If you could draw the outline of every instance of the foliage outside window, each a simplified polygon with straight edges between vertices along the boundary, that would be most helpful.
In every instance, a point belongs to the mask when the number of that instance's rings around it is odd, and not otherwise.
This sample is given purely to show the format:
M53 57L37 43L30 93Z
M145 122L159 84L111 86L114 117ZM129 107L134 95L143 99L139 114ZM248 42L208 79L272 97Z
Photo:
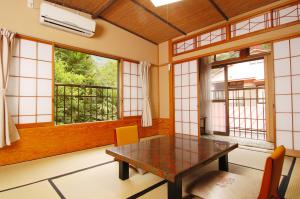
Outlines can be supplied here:
M119 102L118 95L118 61L110 59L92 55L61 48L55 48L55 123L60 124L79 123L86 122L110 120L114 120L118 119Z

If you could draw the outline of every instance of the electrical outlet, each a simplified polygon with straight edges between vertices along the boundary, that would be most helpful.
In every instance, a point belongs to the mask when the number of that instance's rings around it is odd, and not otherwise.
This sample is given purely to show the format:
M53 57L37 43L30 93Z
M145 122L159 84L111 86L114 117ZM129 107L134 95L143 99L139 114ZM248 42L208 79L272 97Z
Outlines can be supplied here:
M27 7L30 8L34 8L34 0L27 0Z

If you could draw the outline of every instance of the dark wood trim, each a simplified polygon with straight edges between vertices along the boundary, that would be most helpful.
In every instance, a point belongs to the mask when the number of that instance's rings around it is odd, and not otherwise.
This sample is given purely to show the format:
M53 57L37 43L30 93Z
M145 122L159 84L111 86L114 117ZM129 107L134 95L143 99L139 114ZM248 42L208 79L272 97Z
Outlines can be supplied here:
M103 13L111 7L116 1L117 0L108 0L105 5L104 5L101 7L95 12L94 13L92 16L93 19L98 18Z
M111 21L103 17L98 17L101 19L113 25L117 26L117 27L122 29L130 33L143 39L153 44L158 45L158 43L147 38L128 29Z
M133 3L140 7L145 11L149 13L161 21L177 31L184 35L187 35L187 33L174 25L161 17L149 9L143 6L142 4L135 0L131 0Z
M220 7L221 6L218 6L216 2L213 1L215 0L208 0L218 12L221 16L222 14L222 16L227 22L229 19L229 18L225 13Z

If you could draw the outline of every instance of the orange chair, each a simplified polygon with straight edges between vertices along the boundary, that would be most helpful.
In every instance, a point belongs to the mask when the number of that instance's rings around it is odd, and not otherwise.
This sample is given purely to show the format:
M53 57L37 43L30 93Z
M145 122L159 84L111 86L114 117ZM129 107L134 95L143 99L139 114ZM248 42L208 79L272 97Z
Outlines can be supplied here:
M128 126L124 127L116 128L115 133L115 146L119 146L129 144L135 143L139 142L138 128L137 125L133 125L135 126Z
M216 199L220 198L225 199L251 199L255 198L260 199L279 199L281 198L278 192L279 184L282 172L283 162L284 162L285 148L282 146L278 146L275 150L272 155L267 158L266 160L264 172L260 188L258 182L243 176L227 172L221 171L212 171L204 175L197 180L191 185L187 187L187 192L194 196L207 199Z
M136 125L132 126L128 126L124 127L116 128L115 135L115 146L120 146L128 144L136 143L139 142L138 127L139 126ZM131 167L132 168L138 171L138 173L143 175L144 174L147 172L139 168L133 167L135 166L130 165Z

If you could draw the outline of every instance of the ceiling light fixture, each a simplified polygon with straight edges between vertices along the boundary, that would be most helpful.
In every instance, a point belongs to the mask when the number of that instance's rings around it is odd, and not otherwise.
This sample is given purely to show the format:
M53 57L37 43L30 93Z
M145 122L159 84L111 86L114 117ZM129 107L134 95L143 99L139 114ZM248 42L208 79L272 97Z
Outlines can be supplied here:
M155 5L153 6L157 7L173 3L181 1L182 0L151 0L151 2Z

